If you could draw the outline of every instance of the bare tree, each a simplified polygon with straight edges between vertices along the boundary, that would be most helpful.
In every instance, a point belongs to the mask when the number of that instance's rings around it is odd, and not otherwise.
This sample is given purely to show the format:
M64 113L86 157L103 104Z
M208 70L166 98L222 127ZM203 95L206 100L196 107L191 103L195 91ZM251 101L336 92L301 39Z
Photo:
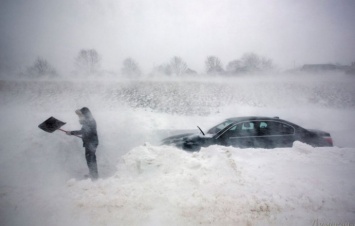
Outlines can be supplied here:
M208 56L206 60L205 61L206 72L209 74L219 74L223 72L224 71L223 68L222 64L219 58L215 56Z
M100 67L101 58L97 51L94 49L90 49L86 50L82 49L79 53L76 59L76 65L80 72L86 73L89 74L94 74L98 72Z
M271 71L275 69L275 67L271 59L264 57L258 55L254 53L246 53L238 60L234 60L229 62L226 68L228 74L252 73L258 72L262 72Z
M238 73L243 71L242 62L239 60L234 60L230 62L229 62L226 67L227 74L228 73L232 74L234 73Z
M355 75L355 60L354 63L353 61L345 72L346 74L350 74Z
M172 74L174 74L178 76L185 74L187 69L188 69L186 62L183 61L182 58L175 56L171 59L170 64L170 66Z
M183 61L181 57L174 56L170 61L169 63L162 64L158 66L154 67L151 74L154 75L165 75L169 76L172 75L180 76L186 74L196 74L196 71L193 70L188 68L187 64Z
M260 57L254 53L247 53L242 56L241 61L244 69L248 72L253 72L258 71L260 70L260 66L261 62Z
M257 54L253 53L246 53L248 54L244 54L241 59L242 67L243 68L245 72L250 72L267 71L272 70L274 67L271 59L269 59L265 57L258 56Z
M29 75L33 76L31 77L35 77L52 76L50 77L56 76L58 75L56 71L48 62L48 61L42 58L38 57L35 61L33 65L27 69Z
M121 70L122 74L127 76L132 77L132 76L137 77L141 75L141 71L137 63L131 58L128 58L123 61L123 66Z
M274 65L272 60L268 58L265 57L261 57L261 69L264 71L268 71L273 70L275 69L275 65Z
M170 76L172 73L171 67L170 64L161 64L161 65L154 67L152 73L154 75L166 75Z

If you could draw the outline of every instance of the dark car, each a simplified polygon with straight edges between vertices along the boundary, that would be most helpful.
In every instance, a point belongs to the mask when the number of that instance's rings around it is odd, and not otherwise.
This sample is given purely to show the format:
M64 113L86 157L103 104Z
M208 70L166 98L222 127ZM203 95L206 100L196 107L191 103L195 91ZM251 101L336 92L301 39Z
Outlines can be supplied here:
M277 117L242 117L230 118L215 126L208 130L206 134L198 127L202 133L200 134L187 133L185 134L177 135L166 138L162 141L162 145L174 145L184 150L191 151L198 151L202 147L206 147L212 145L216 145L231 146L241 148L267 148L292 147L294 141L299 141L315 147L320 147L333 146L333 142L329 133L318 130L305 129L293 123L280 119Z

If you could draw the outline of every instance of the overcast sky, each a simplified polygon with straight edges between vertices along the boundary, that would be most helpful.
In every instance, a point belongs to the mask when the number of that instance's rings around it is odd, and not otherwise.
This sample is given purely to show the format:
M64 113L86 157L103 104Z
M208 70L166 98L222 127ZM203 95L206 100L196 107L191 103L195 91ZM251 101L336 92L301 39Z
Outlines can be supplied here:
M67 72L73 69L74 60L80 49L96 49L102 56L102 68L119 72L123 60L128 56L136 60L145 72L149 72L153 66L167 62L175 55L183 58L191 68L200 72L204 71L204 61L209 54L219 57L225 66L229 61L240 58L245 52L253 52L270 58L282 69L288 69L308 63L332 63L349 64L355 60L355 0L350 0L99 0L0 0L0 48L1 70L8 68L25 68L31 65L37 57L43 57L61 72Z

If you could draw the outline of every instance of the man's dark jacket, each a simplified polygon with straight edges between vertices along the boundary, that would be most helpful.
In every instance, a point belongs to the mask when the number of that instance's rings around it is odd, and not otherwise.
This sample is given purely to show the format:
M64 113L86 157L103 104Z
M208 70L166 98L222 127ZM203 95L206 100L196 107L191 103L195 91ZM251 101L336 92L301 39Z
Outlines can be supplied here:
M96 122L89 111L88 112L84 111L81 108L81 113L83 114L85 118L81 120L82 127L81 130L75 131L70 131L71 135L82 135L83 145L83 146L87 148L92 147L92 146L96 148L97 147L99 143L96 126Z

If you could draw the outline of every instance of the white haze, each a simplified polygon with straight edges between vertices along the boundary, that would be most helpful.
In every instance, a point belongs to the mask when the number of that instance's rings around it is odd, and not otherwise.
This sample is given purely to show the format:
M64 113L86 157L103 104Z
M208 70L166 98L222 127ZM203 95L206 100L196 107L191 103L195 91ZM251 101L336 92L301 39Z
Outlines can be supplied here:
M200 74L193 78L149 78L144 76L139 80L80 79L73 71L75 58L81 49L95 49L101 56L101 71L118 75L124 59L130 57L136 61L146 76L155 66L168 62L174 56L180 56L191 69L203 73L205 57L212 55L219 57L224 65L248 52L271 58L280 70L300 67L305 64L337 63L348 66L355 58L355 33L353 28L355 5L353 0L271 0L267 1L251 0L101 0L61 0L0 0L0 226L25 225L83 226L110 225L294 225L355 224L355 141L354 136L355 82L353 77L342 74L310 75L247 75L234 78L207 77ZM268 150L212 146L193 154L184 152L173 147L160 146L160 139L179 130L192 130L198 132L196 125L205 130L226 118L245 115L278 116L307 128L324 130L331 133L335 146L331 148L314 148L296 141L293 147ZM58 131L50 134L39 129L38 125L51 115L67 123L63 128L67 130L79 129L80 125L74 111L84 106L90 107L97 122L100 142L97 152L98 166L101 179L94 183L82 177L88 172L81 140ZM26 72L38 56L46 60L57 70L60 76L51 80L14 80L13 76Z
M270 0L266 1L252 0L167 0L157 0L153 2L144 0L125 1L121 0L104 0L100 1L86 0L75 1L69 0L56 1L52 0L19 0L15 1L3 0L0 4L0 32L0 71L22 71L31 65L38 56L48 60L62 75L68 75L73 69L75 57L81 49L96 49L102 57L102 69L117 72L121 69L123 60L128 57L135 59L145 73L149 73L153 67L167 62L174 56L181 56L194 71L203 72L206 57L212 55L219 57L225 66L231 61L240 58L244 53L252 52L271 58L280 69L288 69L301 66L304 64L337 63L348 65L355 60L355 33L353 27L355 5L353 0L297 0Z
M273 76L248 76L236 78L180 79L79 81L57 80L2 80L0 84L0 173L0 225L160 225L311 225L317 223L355 223L355 184L353 178L355 171L354 111L355 105L354 77L329 74L325 75ZM336 147L330 148L313 148L298 142L292 147L269 150L259 149L242 149L214 146L204 149L199 153L187 153L173 147L159 146L159 140L173 130L196 130L197 125L205 130L226 118L244 115L278 116L307 128L324 130L331 133ZM80 128L74 110L84 106L90 107L97 122L100 141L97 154L101 179L95 183L82 179L87 170L81 140L58 131L49 134L36 127L47 118L53 116L68 123L62 129L72 130Z

